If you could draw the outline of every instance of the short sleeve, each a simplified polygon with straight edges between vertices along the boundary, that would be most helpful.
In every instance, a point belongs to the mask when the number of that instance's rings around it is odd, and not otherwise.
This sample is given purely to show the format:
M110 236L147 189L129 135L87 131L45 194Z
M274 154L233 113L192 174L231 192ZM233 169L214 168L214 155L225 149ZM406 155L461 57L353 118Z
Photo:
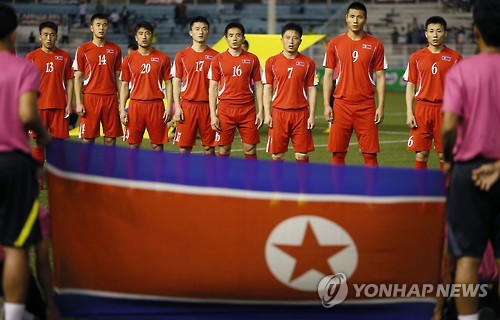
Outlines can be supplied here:
M257 56L254 56L254 62L252 72L251 79L255 81L261 81L261 71L259 59L258 60Z
M326 68L335 69L337 64L336 54L336 50L335 45L333 40L332 40L328 43L327 47L327 51L326 49L323 65Z
M272 85L274 81L273 65L273 60L274 59L270 58L266 61L262 80L263 84L267 84Z

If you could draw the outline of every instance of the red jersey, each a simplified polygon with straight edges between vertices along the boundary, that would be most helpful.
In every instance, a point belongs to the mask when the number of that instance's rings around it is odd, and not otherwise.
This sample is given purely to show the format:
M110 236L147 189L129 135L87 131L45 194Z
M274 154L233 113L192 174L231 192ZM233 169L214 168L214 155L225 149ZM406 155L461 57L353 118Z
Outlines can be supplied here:
M219 83L219 92L218 94L219 100L224 100L228 102L232 105L248 105L254 101L254 95L252 85L252 81L261 81L260 68L260 64L257 56L249 52L243 51L239 56L235 57L230 54L228 49L214 57L208 74L208 78Z
M84 84L83 93L108 95L117 93L115 73L120 70L122 59L122 55L120 47L114 43L107 41L101 48L90 41L79 46L76 52L73 66L74 70L82 72L84 76Z
M137 100L153 100L162 99L166 96L162 90L163 80L167 80L171 78L171 71L170 60L168 56L159 50L153 49L149 55L143 56L138 50L127 56L125 58L122 64L121 81L129 82L130 94L130 99Z
M441 104L443 100L445 77L446 74L462 57L460 53L449 48L445 47L438 53L432 53L427 47L413 53L410 57L403 79L416 85L417 89L415 96L416 100L424 102L436 103Z
M64 109L67 105L66 84L67 80L74 77L74 73L72 67L72 63L70 55L66 52L58 48L52 53L46 53L40 48L28 53L26 59L32 62L39 69L41 78L40 90L40 94L38 98L38 109Z
M366 33L360 40L352 40L346 32L332 39L328 44L324 60L323 66L335 70L337 75L336 79L336 88L334 94L335 99L342 99L351 102L356 102L374 99L375 91L374 87L375 83L373 76L375 71L380 71L388 68L384 54L384 47L381 41Z
M309 105L307 98L307 88L318 84L316 80L316 70L314 61L310 58L300 53L293 59L288 59L281 53L271 57L266 62L263 83L273 85L273 89L272 104L273 108L286 109L300 109Z
M218 53L218 52L208 47L202 52L197 52L190 47L189 47L177 53L172 70L172 76L181 79L181 97L190 101L204 102L208 102L209 80L207 76L210 65L213 59Z

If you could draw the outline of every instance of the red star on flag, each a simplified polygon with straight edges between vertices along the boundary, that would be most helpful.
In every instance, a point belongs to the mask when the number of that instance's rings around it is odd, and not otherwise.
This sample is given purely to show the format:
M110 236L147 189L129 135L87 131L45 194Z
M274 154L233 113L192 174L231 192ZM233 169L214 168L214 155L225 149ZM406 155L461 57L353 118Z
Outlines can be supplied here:
M293 272L289 281L291 282L305 273L312 269L314 269L325 275L333 274L334 272L330 267L327 260L332 256L344 250L349 245L320 245L310 224L308 222L302 244L296 245L275 244L275 246L296 260L295 266Z

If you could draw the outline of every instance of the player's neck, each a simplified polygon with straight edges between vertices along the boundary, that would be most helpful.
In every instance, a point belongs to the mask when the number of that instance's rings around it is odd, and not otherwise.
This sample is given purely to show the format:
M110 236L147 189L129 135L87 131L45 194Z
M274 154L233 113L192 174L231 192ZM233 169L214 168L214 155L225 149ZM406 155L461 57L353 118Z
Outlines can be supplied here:
M191 47L194 51L199 52L203 52L207 47L206 43L205 42L201 43L197 42L193 42L192 46Z
M348 31L348 36L353 40L359 40L366 34L364 30L359 30L361 31L356 32L349 30Z
M228 51L231 55L236 57L242 54L243 50L241 48L237 49L229 48Z
M56 47L51 48L53 49L46 48L42 46L41 48L43 52L48 53L46 54L51 54L55 52L56 51Z
M151 46L147 47L143 47L139 46L138 51L141 55L145 56L150 55L153 50L153 48Z
M105 45L107 41L106 38L102 38L102 39L94 37L92 41L96 46L101 47Z
M283 56L284 54L285 58L290 59L295 59L297 57L298 53L299 52L290 53L286 51L283 51Z
M444 48L444 44L443 44L439 46L434 46L429 44L428 46L428 50L432 53L440 53Z

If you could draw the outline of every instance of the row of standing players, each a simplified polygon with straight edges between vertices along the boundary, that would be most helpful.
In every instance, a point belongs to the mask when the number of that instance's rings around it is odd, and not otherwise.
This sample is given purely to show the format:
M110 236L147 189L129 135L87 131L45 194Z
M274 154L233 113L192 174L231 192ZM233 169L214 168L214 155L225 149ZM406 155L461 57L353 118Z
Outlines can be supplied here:
M282 28L283 51L268 59L261 75L259 61L255 55L242 49L245 38L245 29L240 23L229 23L224 32L229 49L220 54L206 45L210 23L203 17L197 17L191 21L189 33L193 40L192 45L177 54L172 65L168 56L152 47L153 27L149 22L138 23L134 32L139 49L122 60L121 48L106 39L108 20L104 14L93 14L90 23L93 39L77 48L73 65L69 54L56 47L57 25L47 21L40 25L40 38L42 46L26 56L40 69L42 79L38 104L43 121L53 137L68 138L67 123L74 91L77 112L80 117L79 137L85 142L93 142L100 134L99 129L102 122L105 144L114 145L117 137L123 136L131 148L139 148L147 127L153 150L161 150L168 139L168 121L173 120L177 125L174 141L181 152L191 152L199 132L204 154L214 154L216 145L220 156L229 156L237 127L242 139L245 157L256 158L256 146L259 142L258 129L265 123L269 128L267 150L274 160L283 160L291 138L297 162L309 162L308 153L315 149L311 132L315 125L316 91L317 79L314 61L299 52L302 34L301 26L291 22ZM383 43L364 31L367 16L366 7L360 3L351 3L346 14L347 32L331 40L328 44L324 60L325 74L323 88L325 119L331 123L327 151L332 153L332 164L344 164L352 130L356 132L365 165L377 165L377 155L379 151L378 126L384 118L386 64ZM440 108L442 100L445 73L461 58L460 54L444 46L446 31L446 21L439 17L431 17L426 24L426 35L430 45L411 56L406 74L408 124L411 128L408 149L416 152L415 168L425 168L433 140L442 161L442 151L439 135L441 120ZM43 164L45 157L43 148L36 144L32 155ZM375 106L375 91L379 97ZM125 104L130 97L130 106ZM331 104L332 93L335 103ZM124 133L120 121L125 127Z

